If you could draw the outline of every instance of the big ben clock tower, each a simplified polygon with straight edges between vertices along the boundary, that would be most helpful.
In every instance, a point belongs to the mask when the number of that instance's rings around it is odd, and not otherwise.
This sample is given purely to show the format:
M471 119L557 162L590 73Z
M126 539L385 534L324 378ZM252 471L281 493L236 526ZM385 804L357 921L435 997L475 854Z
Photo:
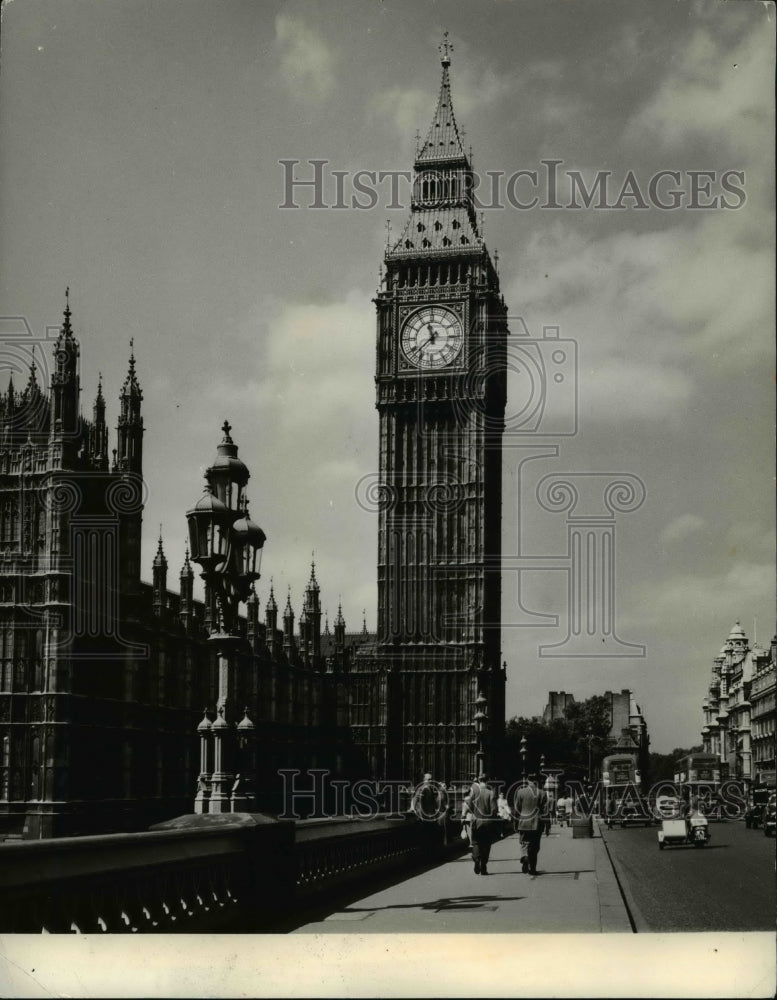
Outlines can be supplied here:
M375 714L354 736L369 747L375 776L417 780L425 770L444 781L469 779L478 767L493 767L504 724L504 674L500 653L501 470L506 384L506 308L474 208L472 167L461 142L451 100L449 45L441 46L442 78L437 106L428 134L416 154L410 217L398 240L386 248L384 280L377 296L376 404L380 422L378 578L378 633L376 643L356 660L356 672L369 671L381 681L373 687Z

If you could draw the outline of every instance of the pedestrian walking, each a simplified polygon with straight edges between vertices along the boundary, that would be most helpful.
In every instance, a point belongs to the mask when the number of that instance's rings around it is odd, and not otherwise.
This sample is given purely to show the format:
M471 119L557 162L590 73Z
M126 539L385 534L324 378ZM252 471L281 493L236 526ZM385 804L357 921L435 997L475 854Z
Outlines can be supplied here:
M473 784L463 803L462 822L469 821L470 839L475 874L489 875L487 867L492 844L499 838L500 826L496 794L487 784L487 776L482 772Z
M564 826L566 819L566 799L563 794L557 801L556 806L556 818L559 825Z
M512 812L504 794L500 792L497 799L497 810L500 821L500 837L506 837L512 830Z
M568 791L565 800L565 817L567 826L571 826L574 807L574 798L571 792Z
M548 794L539 786L537 774L531 774L526 785L520 788L515 797L514 808L518 818L518 827L522 849L521 863L523 873L528 872L535 876L537 872L537 863L541 838L544 831L548 808Z

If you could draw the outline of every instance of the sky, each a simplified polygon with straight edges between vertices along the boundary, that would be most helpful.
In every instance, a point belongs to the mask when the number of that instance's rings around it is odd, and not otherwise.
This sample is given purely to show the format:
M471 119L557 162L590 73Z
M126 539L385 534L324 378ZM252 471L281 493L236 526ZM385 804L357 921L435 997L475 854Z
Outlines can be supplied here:
M297 613L313 554L330 622L340 599L349 629L375 628L377 521L363 487L377 471L377 414L374 408L374 298L389 224L396 238L408 215L407 204L394 208L385 184L371 209L351 206L355 171L407 171L435 110L440 76L438 45L449 31L453 104L479 173L537 171L515 181L513 201L483 208L486 243L495 252L513 332L541 342L544 327L556 327L577 353L576 395L550 402L577 433L540 439L558 453L521 464L531 453L526 435L508 440L504 462L503 541L506 556L536 556L537 569L521 574L522 607L559 618L556 627L522 614L513 570L504 571L503 616L508 716L540 714L550 689L572 691L577 698L628 687L635 692L657 752L697 743L711 663L736 618L766 646L774 632L774 5L765 3L588 0L454 3L411 0L303 2L135 0L18 0L3 7L0 73L0 310L7 330L23 317L39 340L60 323L66 285L81 346L82 405L89 416L100 372L114 428L132 337L144 399L144 576L149 579L161 523L173 588L184 557L185 511L197 500L226 418L250 472L251 514L267 534L258 593L263 604L271 580L283 600L289 586ZM639 509L616 515L616 629L621 641L644 647L644 656L547 657L539 647L564 641L567 617L565 513L540 507L536 487L549 474L574 474L578 483L604 482L591 473L636 477L646 492ZM299 160L297 177L312 177L312 159L325 160L326 209L311 209L309 189L296 188L297 208L284 208L284 160ZM607 170L607 206L569 207L569 175L576 170L589 188ZM520 411L521 375L511 373L507 414ZM550 160L558 161L556 202L544 183ZM0 381L19 358L0 346ZM336 208L335 171L344 171L344 208Z

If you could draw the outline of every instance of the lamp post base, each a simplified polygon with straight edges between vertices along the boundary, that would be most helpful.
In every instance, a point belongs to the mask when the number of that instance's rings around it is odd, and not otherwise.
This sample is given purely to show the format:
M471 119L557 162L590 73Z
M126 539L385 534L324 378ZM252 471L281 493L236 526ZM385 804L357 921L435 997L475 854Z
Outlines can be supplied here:
M224 813L232 811L231 802L231 795L234 783L234 776L224 772L213 774L212 779L211 793L208 804L210 813Z

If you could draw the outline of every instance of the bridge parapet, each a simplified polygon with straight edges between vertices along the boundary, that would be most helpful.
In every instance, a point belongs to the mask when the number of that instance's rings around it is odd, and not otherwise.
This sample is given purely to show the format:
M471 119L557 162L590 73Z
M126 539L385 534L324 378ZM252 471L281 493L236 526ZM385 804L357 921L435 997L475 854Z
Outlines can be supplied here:
M432 861L442 853L446 839L440 826L411 817L282 822L255 813L181 817L145 832L0 844L0 932L42 933L200 933L213 930L271 929L281 918L306 905L323 891L333 891L373 876Z

